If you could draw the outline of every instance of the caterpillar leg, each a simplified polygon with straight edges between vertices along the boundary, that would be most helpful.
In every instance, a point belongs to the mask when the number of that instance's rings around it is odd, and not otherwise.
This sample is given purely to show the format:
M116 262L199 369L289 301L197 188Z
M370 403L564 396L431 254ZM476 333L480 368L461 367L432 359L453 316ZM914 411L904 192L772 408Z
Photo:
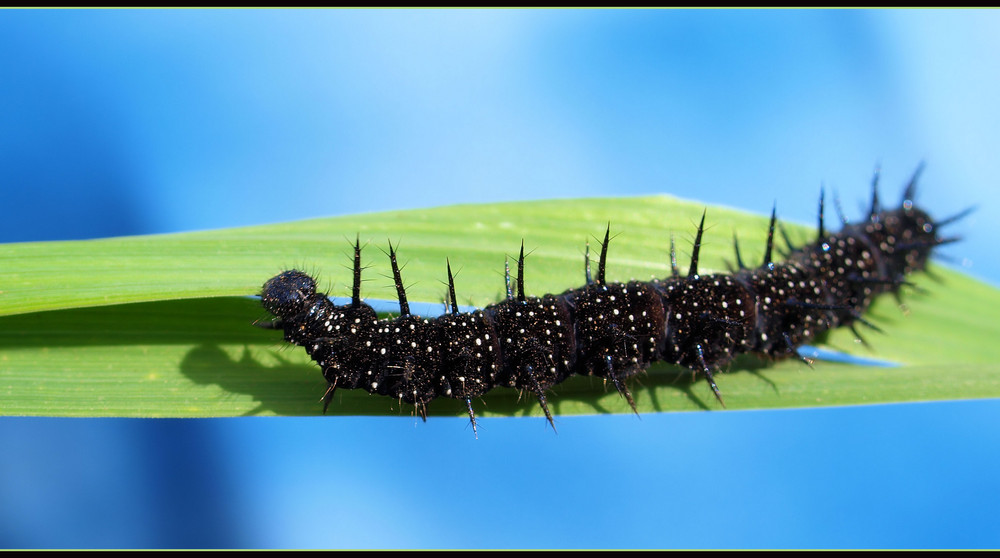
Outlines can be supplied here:
M524 368L524 372L526 376L533 385L530 389L535 393L547 419L554 432L556 429L554 423L553 417L548 407L544 390L538 381L534 370L531 365L526 365Z
M613 358L608 354L605 358L606 373L606 377L610 378L613 384L618 391L629 403L634 413L638 416L639 414L633 397L628 388L615 372L613 368Z
M703 371L715 396L720 404L725 408L725 405L719 389L714 379L712 371L705 361L704 354L701 344L697 344L696 349L697 355Z

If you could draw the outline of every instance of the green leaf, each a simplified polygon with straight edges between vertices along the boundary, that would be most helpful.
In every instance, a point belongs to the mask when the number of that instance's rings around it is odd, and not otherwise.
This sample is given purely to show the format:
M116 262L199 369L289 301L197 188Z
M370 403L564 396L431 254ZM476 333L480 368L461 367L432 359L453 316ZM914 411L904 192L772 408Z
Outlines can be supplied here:
M5 415L168 417L318 414L325 382L303 350L283 343L279 332L251 327L252 321L269 317L252 296L269 277L292 266L317 274L335 296L349 296L351 244L356 234L367 243L364 296L376 299L395 299L387 258L379 249L397 241L410 301L442 302L445 257L459 273L456 278L459 300L482 307L503 297L503 258L516 253L523 238L527 250L526 287L530 294L557 293L583 284L584 242L601 235L610 221L613 235L609 257L608 280L646 279L669 275L669 239L676 234L680 264L685 267L702 206L659 195L655 197L549 201L461 206L323 219L215 231L87 241L0 245L0 412ZM718 379L729 409L794 407L1000 396L1000 351L996 321L986 310L1000 308L1000 291L955 272L935 267L913 278L915 288L904 288L905 313L891 296L881 298L867 316L887 333L862 331L871 348L857 344L851 331L834 331L823 342L832 349L904 364L890 368L816 362L812 368L794 360L770 364L749 356L740 359ZM632 385L640 412L719 408L705 382L676 367L656 365ZM721 208L710 208L700 268L725 271L734 231L738 232L745 260L758 261L766 234L766 218ZM548 401L556 415L632 411L616 392L596 379L581 377L557 385ZM341 389L331 407L330 414L411 414L413 409L389 398ZM537 403L508 389L495 389L476 404L477 414L501 416L537 415ZM431 414L463 415L465 405L443 398L430 404ZM806 243L814 233L801 227L788 227L793 240Z

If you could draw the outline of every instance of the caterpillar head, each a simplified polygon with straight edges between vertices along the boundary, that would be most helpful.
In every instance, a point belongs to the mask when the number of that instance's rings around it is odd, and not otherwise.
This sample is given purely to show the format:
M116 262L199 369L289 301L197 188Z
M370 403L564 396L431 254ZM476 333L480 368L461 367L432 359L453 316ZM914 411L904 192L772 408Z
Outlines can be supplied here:
M279 318L286 319L294 317L307 309L316 294L316 283L314 279L305 273L297 270L288 270L268 280L263 286L261 294L263 307Z

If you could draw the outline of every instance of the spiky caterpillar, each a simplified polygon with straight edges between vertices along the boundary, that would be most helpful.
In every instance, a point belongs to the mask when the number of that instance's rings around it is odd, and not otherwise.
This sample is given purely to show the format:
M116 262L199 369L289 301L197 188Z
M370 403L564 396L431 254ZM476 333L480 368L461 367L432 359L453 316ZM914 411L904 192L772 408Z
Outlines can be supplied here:
M336 389L362 389L409 403L425 418L427 403L440 396L465 400L474 431L477 423L471 400L500 385L534 393L551 425L553 420L546 401L546 391L572 374L594 375L608 380L636 409L626 381L656 360L680 365L706 377L717 399L723 401L713 374L741 353L755 353L775 360L797 355L796 349L826 330L845 326L853 328L876 295L898 291L908 273L923 269L933 248L951 240L938 236L937 228L962 216L938 222L912 204L919 170L906 188L899 208L881 210L875 185L869 219L852 225L845 220L840 233L826 234L820 195L819 232L815 243L791 250L784 262L773 262L776 216L772 213L764 260L759 268L746 268L736 247L737 268L730 274L699 275L698 258L705 217L699 223L688 273L683 276L672 261L672 277L646 282L613 283L605 280L610 227L603 240L596 278L590 276L588 258L586 284L558 295L525 296L523 242L515 284L506 272L506 299L471 313L459 312L451 268L448 262L449 312L433 320L411 315L393 245L388 250L400 307L399 317L379 320L371 307L361 301L361 244L355 241L352 302L339 307L317 290L316 280L301 271L289 270L269 280L262 289L262 305L278 318L259 326L284 330L286 341L303 347L320 366L329 386L322 400L326 411Z

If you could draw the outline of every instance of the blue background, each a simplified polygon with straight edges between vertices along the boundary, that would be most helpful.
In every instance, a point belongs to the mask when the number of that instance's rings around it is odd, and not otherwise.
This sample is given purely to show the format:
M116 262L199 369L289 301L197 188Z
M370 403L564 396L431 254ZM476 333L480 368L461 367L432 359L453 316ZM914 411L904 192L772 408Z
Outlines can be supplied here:
M919 201L935 215L948 216L976 203L980 210L950 230L966 239L941 251L950 264L997 285L1000 279L997 257L1000 124L1000 14L990 11L361 11L0 11L0 186L4 207L0 242L70 239L194 230L463 202L665 193L767 213L776 199L782 218L813 224L818 185L839 191L849 216L859 217L876 163L883 168L883 196L893 201L919 160L928 161ZM634 416L559 417L557 435L540 419L484 419L477 441L462 418L262 418L142 421L0 418L0 547L998 547L1000 507L1000 401L986 400L787 411L669 413Z

